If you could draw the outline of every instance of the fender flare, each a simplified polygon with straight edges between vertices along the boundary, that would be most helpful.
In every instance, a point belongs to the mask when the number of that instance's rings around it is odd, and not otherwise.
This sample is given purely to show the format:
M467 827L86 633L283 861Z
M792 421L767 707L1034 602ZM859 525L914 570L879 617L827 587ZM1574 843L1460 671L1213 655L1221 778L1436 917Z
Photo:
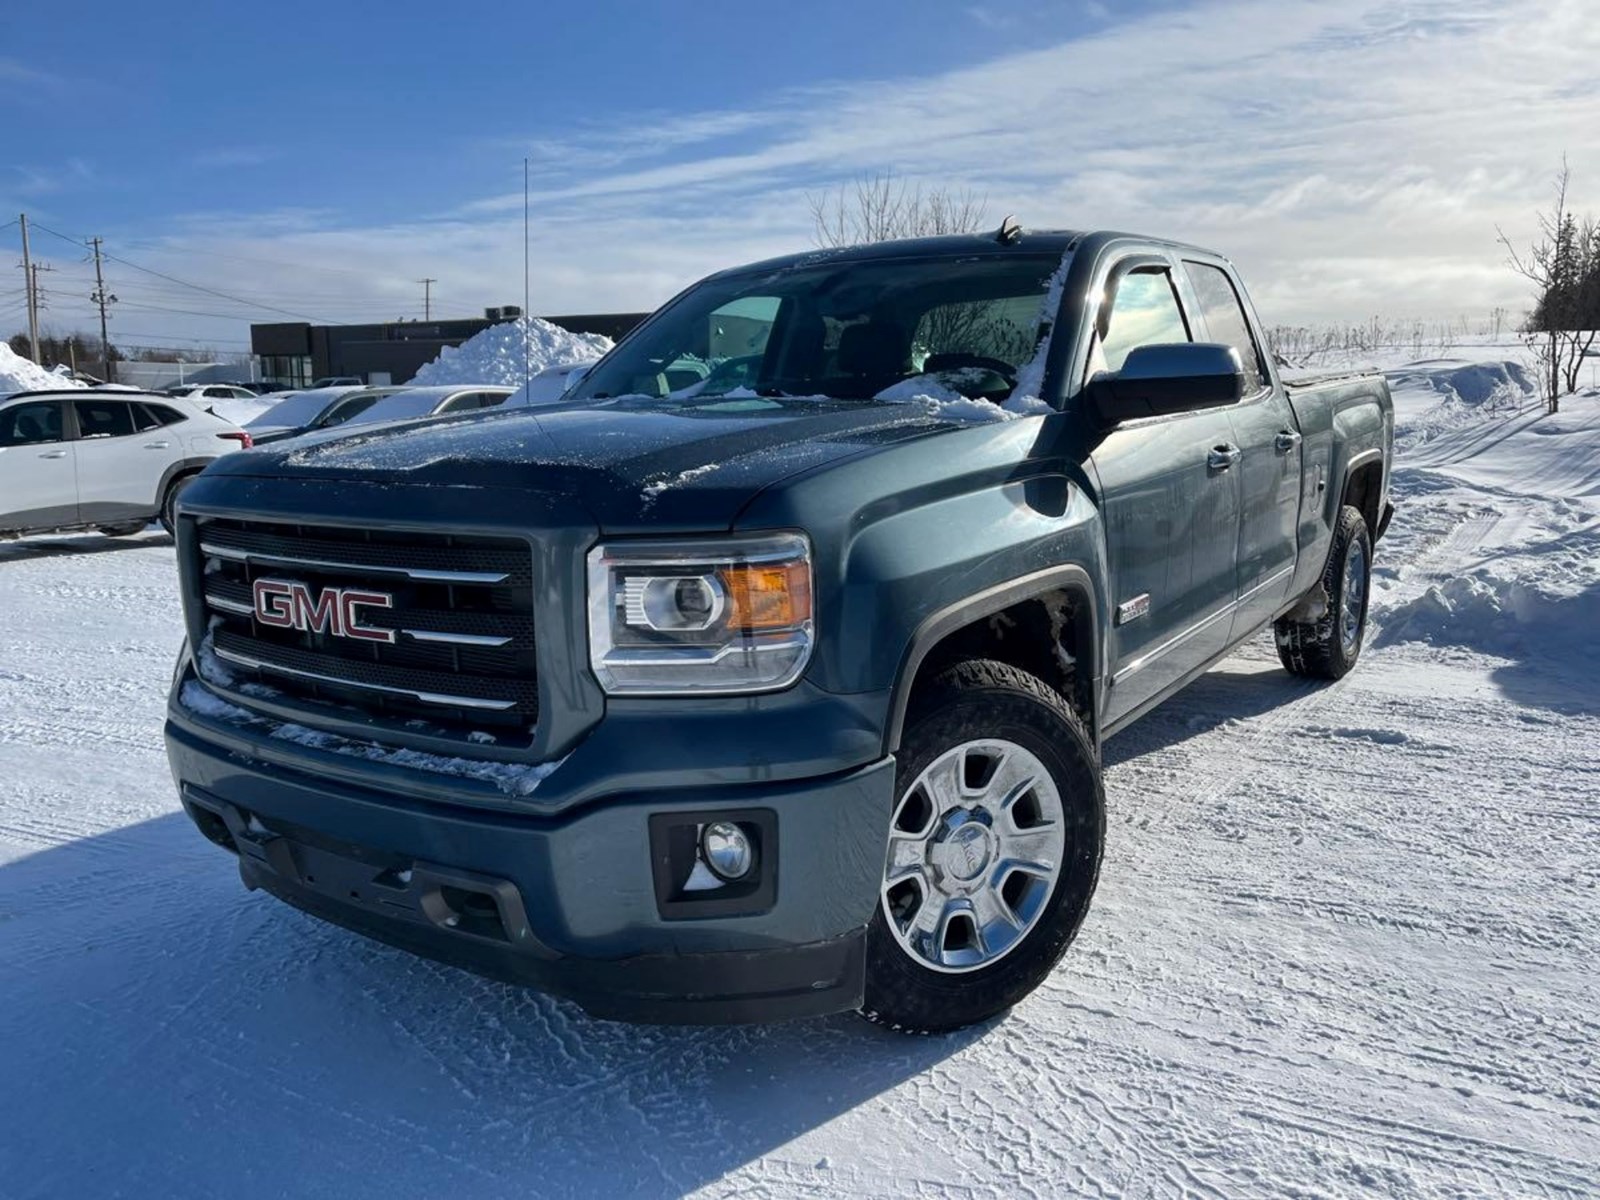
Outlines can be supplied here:
M1086 651L1092 655L1091 689L1096 716L1100 706L1101 632L1097 599L1091 576L1083 567L1073 564L1053 567L996 584L924 617L913 632L902 658L892 688L885 734L885 754L898 751L914 679L931 650L952 633L1014 605L1052 591L1074 591L1086 608L1093 643ZM1080 662L1086 649L1080 646ZM1097 739L1099 722L1094 722Z

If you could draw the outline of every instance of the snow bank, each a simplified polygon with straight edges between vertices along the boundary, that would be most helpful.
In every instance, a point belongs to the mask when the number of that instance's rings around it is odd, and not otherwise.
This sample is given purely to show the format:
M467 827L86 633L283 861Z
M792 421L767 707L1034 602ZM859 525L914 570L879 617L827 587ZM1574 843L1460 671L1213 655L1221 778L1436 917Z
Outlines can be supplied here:
M16 392L45 389L82 388L83 384L38 365L18 355L5 342L0 342L0 397Z
M489 384L514 387L523 383L525 369L535 374L553 365L587 362L598 358L613 346L611 339L595 334L576 334L536 317L493 325L457 347L446 347L434 361L424 365L410 382L415 385ZM524 338L527 346L527 362L524 361Z

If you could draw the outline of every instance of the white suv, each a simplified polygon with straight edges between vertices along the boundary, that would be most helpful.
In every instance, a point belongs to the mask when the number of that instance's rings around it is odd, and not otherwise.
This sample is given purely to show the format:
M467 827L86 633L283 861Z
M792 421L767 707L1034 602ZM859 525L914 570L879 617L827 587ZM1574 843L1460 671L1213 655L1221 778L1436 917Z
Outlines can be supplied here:
M137 532L157 517L171 530L174 503L179 493L205 466L228 451L251 446L250 434L189 400L151 394L76 389L68 391L24 392L0 398L0 536L95 527L114 537Z

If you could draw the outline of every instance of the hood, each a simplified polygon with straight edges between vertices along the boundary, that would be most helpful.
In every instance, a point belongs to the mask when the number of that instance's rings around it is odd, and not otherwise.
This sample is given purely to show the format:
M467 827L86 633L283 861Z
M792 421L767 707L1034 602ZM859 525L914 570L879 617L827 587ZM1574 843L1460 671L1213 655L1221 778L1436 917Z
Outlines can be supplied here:
M962 425L915 404L792 399L727 398L698 405L623 399L554 408L505 410L308 434L283 444L230 455L211 470L212 475L357 481L439 487L531 490L576 497L606 529L726 526L754 493L788 476L848 457Z

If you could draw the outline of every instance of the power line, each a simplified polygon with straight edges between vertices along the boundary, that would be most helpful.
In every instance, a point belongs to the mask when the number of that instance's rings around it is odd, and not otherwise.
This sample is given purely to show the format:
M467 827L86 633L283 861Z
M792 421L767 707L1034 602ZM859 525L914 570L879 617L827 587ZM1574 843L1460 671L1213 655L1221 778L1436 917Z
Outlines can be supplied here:
M178 278L103 251L103 257L133 269L190 289L212 295L229 301L318 323L327 323L316 317L263 303L254 302L219 290ZM37 228L67 242L82 245L86 243L36 223Z

